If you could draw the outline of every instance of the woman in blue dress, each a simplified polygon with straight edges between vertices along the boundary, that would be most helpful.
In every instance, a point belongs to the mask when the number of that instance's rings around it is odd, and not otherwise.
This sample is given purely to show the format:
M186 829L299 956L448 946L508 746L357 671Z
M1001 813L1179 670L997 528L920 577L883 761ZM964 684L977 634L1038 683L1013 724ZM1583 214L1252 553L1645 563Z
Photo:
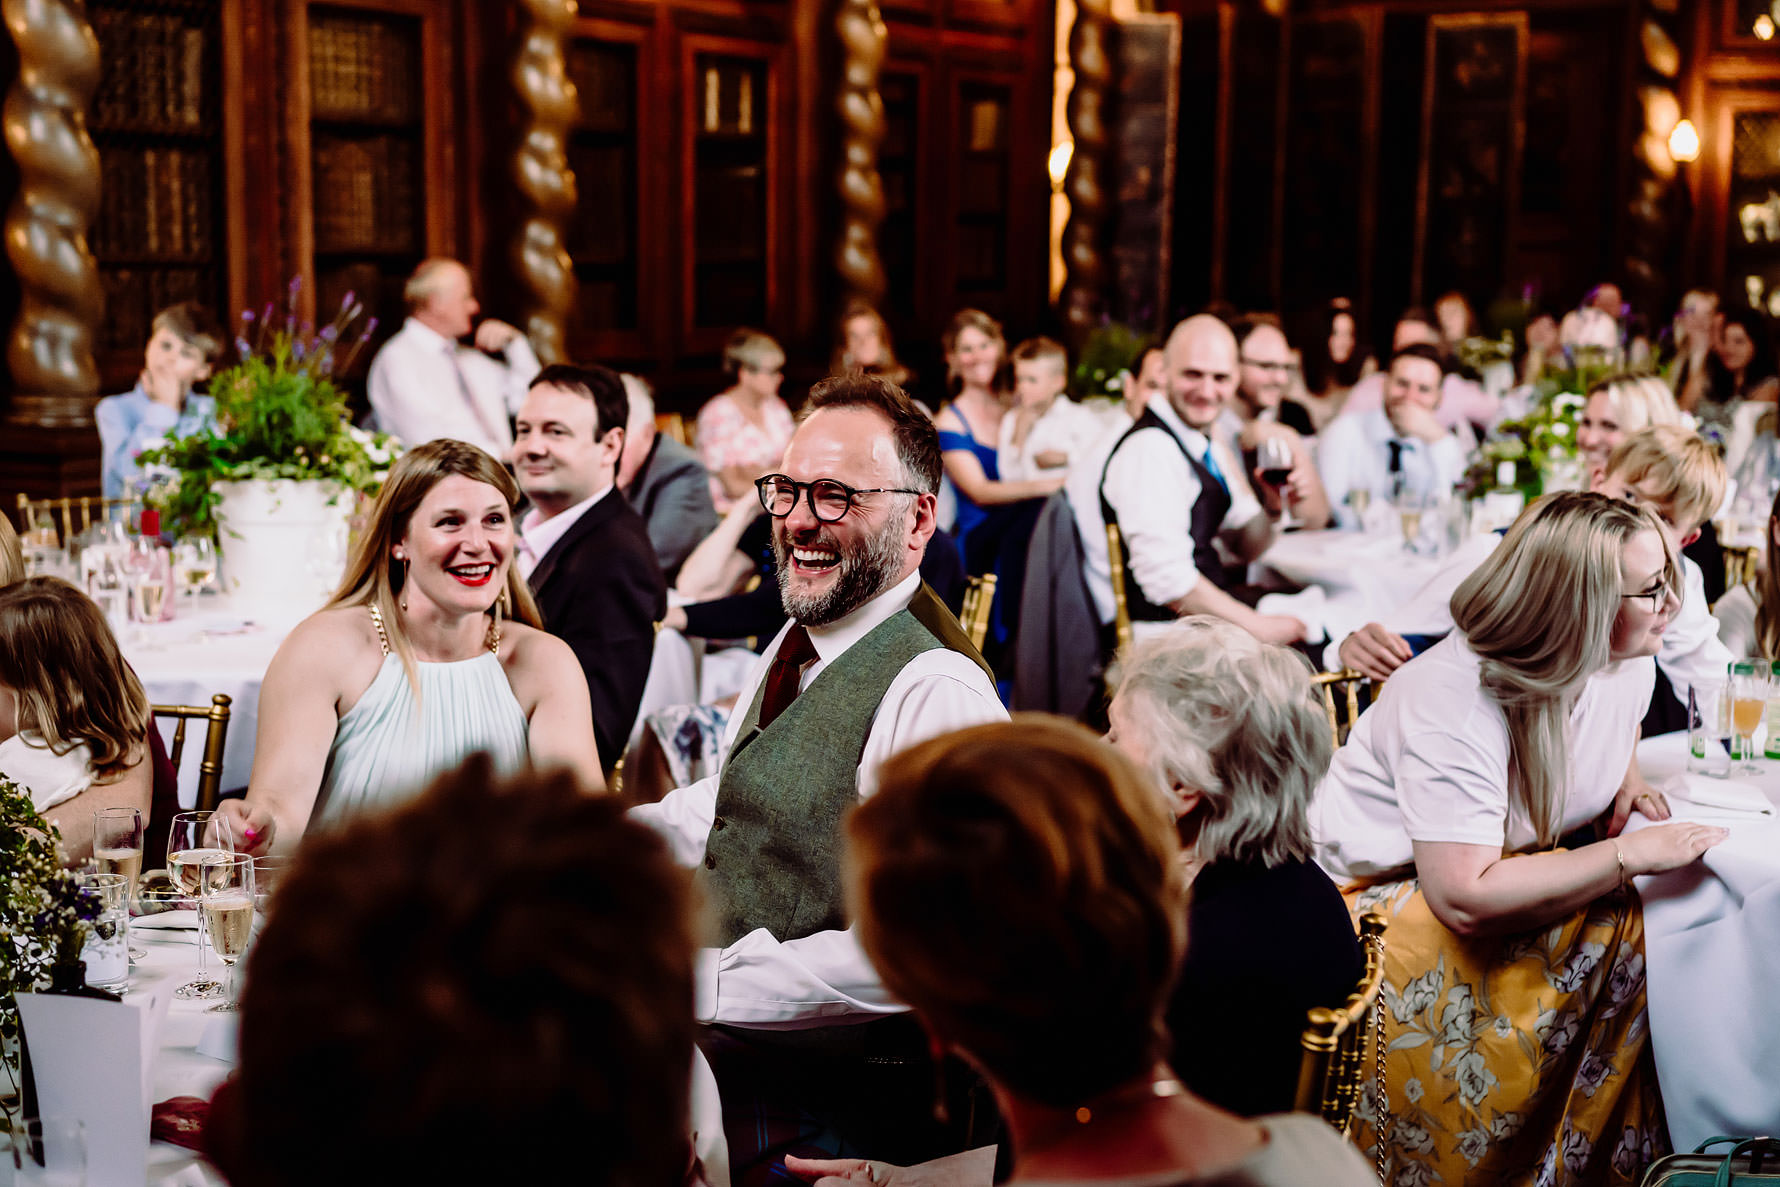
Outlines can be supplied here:
M298 625L277 651L262 685L254 764L247 798L223 804L235 821L237 849L256 852L295 846L307 826L408 797L477 750L491 753L498 768L565 766L590 790L604 790L585 677L568 644L545 632L528 588L511 563L517 535L512 509L520 494L511 476L486 452L460 441L440 438L407 452L390 473L339 589L328 605Z

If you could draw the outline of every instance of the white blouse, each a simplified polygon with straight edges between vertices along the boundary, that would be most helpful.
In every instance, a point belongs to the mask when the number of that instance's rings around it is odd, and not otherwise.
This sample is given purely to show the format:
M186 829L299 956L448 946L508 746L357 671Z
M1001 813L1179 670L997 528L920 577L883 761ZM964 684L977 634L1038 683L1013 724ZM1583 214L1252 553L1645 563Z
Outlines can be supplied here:
M1510 747L1506 718L1497 703L1480 685L1480 659L1457 631L1395 672L1339 751L1313 796L1310 817L1318 864L1337 881L1378 875L1412 863L1414 842L1454 842L1525 850L1537 841L1531 822L1511 804L1509 788ZM1569 776L1560 810L1562 833L1594 819L1611 804L1629 766L1654 682L1654 662L1643 657L1610 665L1587 681L1569 717Z
M0 742L0 773L29 791L33 805L40 813L72 798L92 784L91 749L84 743L77 744L65 753L57 756L37 735L31 735L32 745L22 733Z

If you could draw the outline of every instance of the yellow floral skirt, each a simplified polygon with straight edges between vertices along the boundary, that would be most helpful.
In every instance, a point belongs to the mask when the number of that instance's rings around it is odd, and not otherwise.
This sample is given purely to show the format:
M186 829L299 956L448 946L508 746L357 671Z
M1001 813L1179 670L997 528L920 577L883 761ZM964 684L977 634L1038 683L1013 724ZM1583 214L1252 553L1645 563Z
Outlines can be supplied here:
M1462 939L1435 919L1414 879L1344 891L1352 915L1376 909L1390 920L1385 939L1386 1185L1420 1187L1430 1184L1637 1184L1645 1167L1667 1151L1666 1127L1656 1084L1646 1018L1642 914L1636 895L1616 892L1547 927L1523 934ZM1352 1131L1361 1148L1376 1158L1379 1127L1370 1077Z

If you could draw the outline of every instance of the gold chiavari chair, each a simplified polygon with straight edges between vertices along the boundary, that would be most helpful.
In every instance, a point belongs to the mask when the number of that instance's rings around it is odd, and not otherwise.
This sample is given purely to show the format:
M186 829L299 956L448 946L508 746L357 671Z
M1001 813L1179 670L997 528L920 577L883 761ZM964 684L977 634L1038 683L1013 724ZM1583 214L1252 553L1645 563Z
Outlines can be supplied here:
M986 640L997 581L996 575L991 573L969 578L961 606L960 621L973 645L980 653Z
M65 547L90 528L96 518L102 522L110 519L114 511L123 510L130 518L142 507L142 499L135 497L105 498L91 496L52 498L33 500L21 493L17 500L21 533L28 533L42 515L59 521L60 543ZM78 529L75 525L78 512Z
M231 713L231 698L225 694L214 694L209 707L169 705L152 705L151 710L154 717L173 719L176 723L168 756L175 770L179 770L188 720L202 719L207 722L206 738L199 768L196 809L215 809L220 799L225 742Z
M1374 1090L1380 1099L1379 1118L1385 1114L1382 1105L1385 1047L1383 989L1386 919L1371 910L1360 919L1359 930L1366 966L1361 980L1344 1004L1335 1008L1315 1007L1308 1012L1308 1024L1301 1037L1303 1052L1295 1104L1296 1111L1315 1113L1345 1136L1368 1077L1366 1063L1369 1046L1373 1063ZM1386 1147L1383 1141L1378 1145L1381 1181Z
M1362 710L1359 697L1361 686L1370 679L1354 669L1343 669L1339 671L1315 674L1312 679L1312 685L1320 694L1334 746L1340 747ZM1338 686L1343 688L1345 719L1338 710L1335 692Z
M1132 628L1127 591L1125 584L1125 556L1120 529L1116 523L1109 523L1106 527L1110 576L1115 610L1114 620L1116 649L1122 653L1132 642Z
M1725 544L1722 549L1725 569L1725 588L1727 592L1741 585L1753 583L1757 578L1762 551L1756 546Z

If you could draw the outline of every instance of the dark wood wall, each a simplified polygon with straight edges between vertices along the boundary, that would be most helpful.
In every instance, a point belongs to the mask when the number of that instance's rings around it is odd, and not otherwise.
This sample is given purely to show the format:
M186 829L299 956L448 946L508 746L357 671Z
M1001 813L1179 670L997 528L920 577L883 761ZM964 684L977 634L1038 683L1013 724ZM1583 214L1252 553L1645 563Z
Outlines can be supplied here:
M1243 309L1307 310L1335 296L1351 297L1378 338L1399 311L1457 287L1480 309L1532 287L1561 309L1595 283L1618 276L1623 249L1621 217L1633 140L1633 57L1638 5L1620 0L1556 0L1530 4L1424 1L1303 3L1276 17L1260 5L1216 0L1174 0L1184 33L1172 303L1179 314L1219 300Z

